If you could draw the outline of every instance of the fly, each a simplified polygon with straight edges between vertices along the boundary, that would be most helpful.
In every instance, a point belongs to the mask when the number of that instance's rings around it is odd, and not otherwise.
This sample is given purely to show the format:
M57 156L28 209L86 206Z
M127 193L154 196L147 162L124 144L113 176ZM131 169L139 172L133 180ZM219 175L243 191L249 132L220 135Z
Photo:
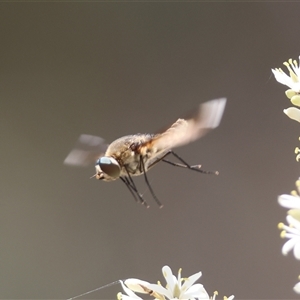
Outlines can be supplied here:
M155 194L148 180L147 171L161 161L165 162L174 166L185 168L205 174L218 174L218 172L208 171L201 170L201 165L190 165L171 149L187 144L196 140L219 125L223 114L226 102L226 98L220 98L200 104L198 108L191 117L184 119L179 119L166 130L161 133L153 134L135 134L122 137L114 141L107 146L102 138L84 134L80 136L74 148L65 159L64 163L70 165L84 166L96 161L95 167L96 173L92 176L99 180L110 181L120 179L124 182L136 201L148 207L150 207L138 190L133 179L133 176L143 175L150 192L160 208L164 207ZM173 155L180 163L173 162L166 159L168 155Z

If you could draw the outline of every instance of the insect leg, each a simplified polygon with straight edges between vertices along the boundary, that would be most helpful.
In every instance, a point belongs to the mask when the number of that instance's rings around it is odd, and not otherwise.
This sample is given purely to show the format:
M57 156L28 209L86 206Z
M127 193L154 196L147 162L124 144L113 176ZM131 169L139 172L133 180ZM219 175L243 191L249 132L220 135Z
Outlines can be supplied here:
M182 162L182 164L178 163L176 163L169 161L165 159L164 160L165 155L162 159L162 161L163 161L170 164L174 166L186 168L202 173L207 174L213 174L217 175L220 173L217 171L207 171L200 169L201 167L201 165L194 165L192 166L187 163L177 154L173 151L171 150L166 154L173 154L178 160Z
M158 163L159 162L163 160L166 156L170 154L171 150L170 150L162 156L158 158L157 159L157 160L153 162L153 163L148 166L147 170L148 170Z
M125 165L124 167L127 173L128 177L120 177L121 179L126 185L134 197L137 202L137 200L136 195L138 198L142 205L143 204L148 208L150 207L147 203L143 198L143 196L139 193L135 184L126 167Z
M122 180L126 185L130 191L134 198L137 202L140 201L140 203L146 206L146 208L148 208L150 207L147 203L143 198L143 197L138 191L132 179L133 178L130 178L132 182L131 184L130 180L126 177L122 178L123 177L120 177ZM138 200L137 198L138 196Z
M132 189L131 185L129 184L131 183L129 183L127 178L124 178L120 176L119 178L122 180L129 190L137 203L139 200L136 195Z
M144 175L145 181L155 201L156 201L160 208L164 207L163 206L161 202L159 201L152 188L149 182L147 177L145 168L144 163L142 156L140 156L140 161L142 169Z

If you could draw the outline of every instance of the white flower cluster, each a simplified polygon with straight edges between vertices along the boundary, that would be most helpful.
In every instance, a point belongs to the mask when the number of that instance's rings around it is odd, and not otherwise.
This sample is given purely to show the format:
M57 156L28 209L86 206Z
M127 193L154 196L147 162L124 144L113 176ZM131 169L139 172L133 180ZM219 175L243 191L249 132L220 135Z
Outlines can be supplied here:
M282 254L287 255L292 250L296 259L300 261L300 195L299 197L300 191L300 179L296 181L296 186L297 190L293 190L290 195L288 194L279 195L278 200L279 204L284 207L289 209L287 212L286 220L288 225L281 223L278 224L278 227L281 231L281 237L287 239L285 243L282 248ZM294 290L296 293L300 293L300 282L294 286Z
M158 284L152 284L148 282L133 278L125 280L124 282L121 282L123 289L126 294L118 293L118 300L143 300L142 298L136 295L136 293L147 294L151 296L156 300L177 299L191 300L206 299L210 299L215 300L215 296L219 293L215 292L212 298L208 294L202 284L198 283L194 284L202 275L201 271L187 278L181 278L181 269L179 269L177 278L173 275L172 270L167 266L163 266L162 271L163 275L166 281L166 287L163 287L158 281ZM224 299L231 300L235 297L233 295L229 297L224 297Z
M300 69L296 60L289 59L288 62L283 63L287 68L289 72L289 76L280 68L272 69L273 74L278 82L285 85L290 88L285 92L287 97L291 100L292 104L299 107L300 105ZM300 122L300 110L295 107L290 107L286 109L285 108L284 112L287 116L296 121Z
M281 231L281 237L287 239L282 248L282 254L285 255L292 251L296 259L300 261L300 177L296 182L296 190L294 190L289 194L283 194L278 197L278 201L281 206L289 209L286 216L287 225L279 222L278 227ZM289 98L293 105L300 107L300 69L297 61L290 59L283 64L288 68L289 74L288 76L281 68L272 69L273 74L278 82L289 87L289 89L285 92L287 97ZM293 107L289 107L283 111L288 117L296 121L300 122L300 109ZM297 146L295 150L296 156L296 160L300 161L300 150ZM294 291L300 294L300 281L294 287Z

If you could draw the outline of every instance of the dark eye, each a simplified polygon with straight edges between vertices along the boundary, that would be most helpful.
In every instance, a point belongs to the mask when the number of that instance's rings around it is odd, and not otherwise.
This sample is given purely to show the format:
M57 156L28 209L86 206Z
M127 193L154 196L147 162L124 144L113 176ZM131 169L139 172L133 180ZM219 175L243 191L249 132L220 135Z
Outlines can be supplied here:
M120 173L120 166L116 160L114 158L110 157L102 157L98 159L97 164L99 164L100 167L102 171L111 177L115 178L119 177Z

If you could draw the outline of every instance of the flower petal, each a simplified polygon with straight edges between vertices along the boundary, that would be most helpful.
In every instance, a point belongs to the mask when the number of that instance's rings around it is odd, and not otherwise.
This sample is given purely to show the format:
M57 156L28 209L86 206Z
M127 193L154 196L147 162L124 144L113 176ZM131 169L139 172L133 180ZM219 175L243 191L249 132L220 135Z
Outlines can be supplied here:
M123 282L124 281L120 281L121 284L123 289L127 294L128 296L122 294L122 299L141 299L143 298L138 297L135 293L128 288L126 286ZM128 297L129 295L129 298Z
M282 253L283 255L287 255L289 251L291 251L294 247L296 243L297 242L293 239L289 239L283 246L282 249Z
M293 89L293 82L291 78L285 73L281 70L283 69L272 69L273 75L274 73L275 78L278 82L287 86Z
M296 243L293 251L294 255L297 260L300 260L300 239L299 237L298 243Z
M290 99L294 96L298 94L294 91L295 90L290 89L289 89L285 91L285 93L287 97L288 98Z
M124 300L144 300L136 295L131 296L125 295L121 293L120 292L121 296L121 299Z
M167 288L173 291L177 283L177 279L176 278L173 274L171 268L168 266L164 266L162 269L163 276L164 276L167 283Z
M152 290L157 293L165 296L169 299L170 299L174 298L173 294L171 290L167 289L162 286L158 284L150 284L148 287Z
M300 110L294 107L291 107L283 110L286 115L290 118L296 121L300 122Z
M286 218L287 222L296 229L299 236L300 236L300 222L294 218L290 215L287 215Z
M297 94L295 95L291 98L292 105L293 103L294 105L299 107L300 105L300 95L299 94Z
M293 289L296 293L300 294L300 282L298 282L293 288Z
M197 273L193 275L192 275L185 280L183 285L182 288L184 290L186 290L191 286L202 276L202 272L199 272Z
M295 219L299 221L300 221L300 209L291 209L287 212L288 214L289 215L290 215Z
M196 284L192 286L183 294L182 294L180 298L183 299L197 298L198 299L209 299L209 295L208 294L204 288L202 284Z
M298 93L300 90L300 79L299 81L300 74L300 70L298 64L299 63L295 60L289 59L288 62L283 63L288 70L289 75L288 75L280 68L272 69L272 71L274 75L276 80L282 84L286 85L295 92ZM287 97L290 98L290 92L288 92Z
M286 194L285 194L278 196L278 202L282 207L291 208L299 208L300 210L300 197L298 197Z
M131 278L124 281L125 285L131 290L135 292L146 294L148 294L148 293L143 287L149 288L147 287L151 284L150 283L145 281L133 278Z

